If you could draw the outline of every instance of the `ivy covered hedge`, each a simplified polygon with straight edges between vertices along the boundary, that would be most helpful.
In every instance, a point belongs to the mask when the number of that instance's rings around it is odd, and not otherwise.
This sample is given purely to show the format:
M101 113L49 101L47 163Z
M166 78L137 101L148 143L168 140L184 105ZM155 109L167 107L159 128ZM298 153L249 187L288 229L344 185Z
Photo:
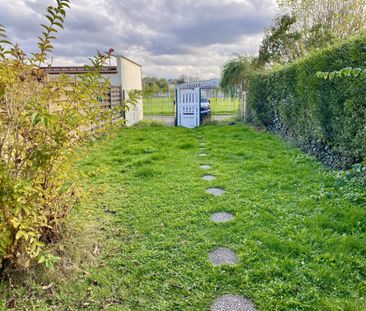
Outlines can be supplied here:
M352 67L365 68L366 60L366 33L355 38L330 48L316 52L310 56L285 67L266 73L258 73L252 76L249 84L248 101L254 121L264 126L271 131L281 134L305 150L317 156L321 161L330 166L343 168L355 163L366 160L366 79L359 77L337 78L330 80L319 79L315 74L319 71L328 71L339 70L345 67Z

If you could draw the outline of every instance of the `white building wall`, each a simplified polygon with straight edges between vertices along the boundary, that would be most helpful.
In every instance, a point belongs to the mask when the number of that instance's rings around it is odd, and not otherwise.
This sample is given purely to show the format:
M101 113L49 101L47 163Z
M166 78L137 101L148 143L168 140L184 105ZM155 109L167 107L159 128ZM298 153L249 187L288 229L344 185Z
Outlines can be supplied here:
M116 55L117 73L104 73L102 74L104 78L108 78L110 81L112 86L118 86L121 90L121 98L128 101L128 96L129 92L135 90L142 91L142 67L138 64L131 60L123 56ZM129 104L128 110L125 113L126 125L131 126L143 120L143 103L141 98L135 105ZM59 74L51 74L48 78L53 80L59 78ZM76 74L72 73L66 73L72 77L76 77L79 73Z
M130 91L137 90L142 91L142 70L141 66L123 56L116 56L117 60L117 66L118 74L120 77L122 88L122 96L126 100L128 99L128 95ZM128 105L128 109L125 113L126 119L126 125L131 126L143 120L143 103L141 98L135 105L131 104Z

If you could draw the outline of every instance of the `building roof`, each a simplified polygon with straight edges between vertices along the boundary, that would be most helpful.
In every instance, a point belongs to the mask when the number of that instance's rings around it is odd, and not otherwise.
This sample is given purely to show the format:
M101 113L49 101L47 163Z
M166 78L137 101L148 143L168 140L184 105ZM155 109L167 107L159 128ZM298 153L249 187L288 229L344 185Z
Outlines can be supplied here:
M194 81L180 84L176 85L176 88L179 89L190 89L200 87L198 88L211 89L218 88L220 85L220 80L218 79L212 79L210 80L198 81Z
M51 66L49 67L42 67L41 69L45 70L46 73L51 75L66 74L81 74L89 72L88 68L84 66ZM115 66L106 66L101 69L101 73L104 74L117 74L117 67Z
M143 66L134 61L122 55L111 55L114 56L119 56L124 59L140 67L141 67Z

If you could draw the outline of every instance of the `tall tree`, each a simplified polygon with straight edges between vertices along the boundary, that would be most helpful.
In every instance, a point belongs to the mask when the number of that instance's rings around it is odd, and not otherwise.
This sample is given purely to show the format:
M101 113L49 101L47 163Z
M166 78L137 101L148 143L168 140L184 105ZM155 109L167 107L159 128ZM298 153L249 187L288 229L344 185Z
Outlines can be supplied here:
M292 16L296 16L296 21L295 28L303 33L305 39L312 35L315 29L321 26L325 32L332 32L336 38L345 38L366 29L366 0L290 0L278 0L280 11Z
M278 63L284 63L293 61L297 57L302 56L314 49L326 47L339 39L344 39L356 34L366 29L366 0L278 0L279 9L282 15L275 18L273 22L273 26L268 29L260 49L259 62L260 65L272 65Z
M158 84L161 92L166 93L169 91L169 84L167 80L163 78L161 78L160 80L159 78Z
M274 25L267 29L265 36L260 47L258 60L257 61L260 66L263 66L267 64L284 63L292 61L301 55L303 47L300 44L301 34L300 32L292 30L292 26L296 23L296 18L288 15L282 15L276 17L274 20Z

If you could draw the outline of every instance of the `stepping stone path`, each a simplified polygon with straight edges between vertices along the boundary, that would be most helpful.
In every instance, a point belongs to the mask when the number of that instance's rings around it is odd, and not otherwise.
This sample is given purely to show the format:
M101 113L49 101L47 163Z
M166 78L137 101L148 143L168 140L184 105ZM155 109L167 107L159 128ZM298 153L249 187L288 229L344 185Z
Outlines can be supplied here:
M216 177L211 175L206 175L201 178L206 181L211 181L216 179Z
M232 214L224 212L220 212L213 214L211 217L211 221L212 221L216 223L223 223L228 222L234 219L234 216Z
M252 302L245 298L241 296L237 295L224 295L224 296L217 298L214 302L211 307L211 311L257 311L255 307ZM234 265L238 263L239 259L235 252L228 248L220 247L209 253L208 257L213 266L225 265ZM211 217L211 221L218 223L223 223L231 221L234 219L234 215L226 212L220 212L214 213ZM218 188L207 188L206 192L215 196L221 196L226 192L222 189ZM199 145L201 152L199 155L200 157L204 157L209 154L203 152L205 148L205 143L201 141ZM216 179L216 177L212 175L206 175L201 178L207 181L211 181ZM211 167L211 165L201 165L200 168L204 170L209 170ZM198 138L201 140L202 138Z
M221 297L217 298L211 307L211 311L256 311L256 309L252 303L248 300L242 297L243 296L233 295L226 295Z
M221 196L226 192L222 189L218 188L210 188L206 189L206 192L215 196Z
M225 264L230 265L234 265L238 262L238 258L236 254L231 250L227 248L221 247L220 247L209 253L209 261L215 266L217 266Z

